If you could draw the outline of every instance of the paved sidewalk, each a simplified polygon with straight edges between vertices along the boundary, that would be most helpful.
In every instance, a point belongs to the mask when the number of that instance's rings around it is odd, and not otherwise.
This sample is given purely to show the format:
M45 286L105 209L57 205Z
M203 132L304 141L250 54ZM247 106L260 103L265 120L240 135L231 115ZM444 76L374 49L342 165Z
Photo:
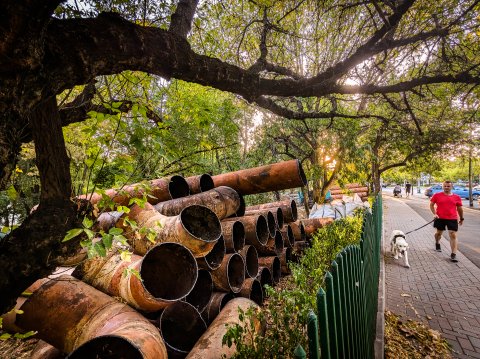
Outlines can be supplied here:
M454 358L480 358L480 269L459 252L457 253L458 263L450 262L450 244L445 238L441 239L442 253L436 252L434 248L433 226L429 225L406 236L409 246L408 256L411 268L403 268L403 258L395 261L390 253L389 242L391 231L397 229L407 232L421 226L426 223L424 219L402 201L384 196L384 239L383 252L385 256L385 308L395 313L419 321L427 322L431 328L439 330L452 346ZM462 237L460 226L459 236L460 242Z

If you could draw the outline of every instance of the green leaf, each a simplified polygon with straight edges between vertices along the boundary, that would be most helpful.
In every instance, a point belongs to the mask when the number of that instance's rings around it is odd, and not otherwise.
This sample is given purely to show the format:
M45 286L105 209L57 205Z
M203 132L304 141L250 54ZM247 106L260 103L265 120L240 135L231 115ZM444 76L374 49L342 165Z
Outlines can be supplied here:
M111 234L107 234L102 237L102 241L106 250L110 249L112 247L113 237Z
M119 235L123 233L123 229L114 227L110 229L108 233L111 235Z
M104 245L103 242L99 242L101 241L94 243L94 248L98 255L102 257L105 257L106 255L106 250Z
M126 206L117 206L117 209L116 210L120 212L123 212L127 214L130 212L130 208Z
M6 192L9 199L13 202L18 198L18 194L16 190L13 185L11 185L7 188Z
M125 246L128 246L128 242L126 238L122 235L117 235L113 237L113 240L118 242Z
M121 251L121 254L120 255L122 260L126 262L131 262L131 259L132 253L128 251Z
M76 228L69 230L62 241L63 242L65 242L71 240L71 239L76 237L79 235L83 232L83 229L79 228Z
M83 227L88 229L92 227L93 223L94 222L90 219L86 217L85 216L82 223Z
M94 232L89 229L84 229L84 231L87 235L89 239L91 239L95 236L95 232Z
M4 333L0 335L0 340L6 340L10 338L11 338L12 335L8 333Z
M18 333L14 334L14 337L18 339L25 339L30 337L38 333L37 331L28 331L30 332L22 333Z

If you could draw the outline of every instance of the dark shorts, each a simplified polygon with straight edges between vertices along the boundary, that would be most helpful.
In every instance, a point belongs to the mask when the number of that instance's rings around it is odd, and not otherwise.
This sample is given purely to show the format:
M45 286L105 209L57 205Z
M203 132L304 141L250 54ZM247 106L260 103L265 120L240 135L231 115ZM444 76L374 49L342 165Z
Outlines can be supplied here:
M437 218L436 220L435 218L433 225L436 229L444 231L446 227L447 229L451 231L458 231L458 221L456 220L443 219Z

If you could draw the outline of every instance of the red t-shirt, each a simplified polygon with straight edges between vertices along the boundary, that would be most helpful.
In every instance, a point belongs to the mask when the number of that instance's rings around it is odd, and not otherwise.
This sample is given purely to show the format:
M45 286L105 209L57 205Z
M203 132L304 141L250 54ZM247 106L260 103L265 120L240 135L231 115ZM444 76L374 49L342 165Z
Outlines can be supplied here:
M438 192L432 196L431 201L437 205L436 209L436 213L440 219L456 220L458 219L457 212L457 207L462 205L462 201L459 195L453 194L447 195L443 192Z

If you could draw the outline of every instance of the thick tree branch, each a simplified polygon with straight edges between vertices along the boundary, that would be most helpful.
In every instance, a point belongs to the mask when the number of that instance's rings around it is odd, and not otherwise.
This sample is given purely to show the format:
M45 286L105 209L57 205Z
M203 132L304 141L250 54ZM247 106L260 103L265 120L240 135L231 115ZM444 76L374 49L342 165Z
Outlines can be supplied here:
M198 0L179 0L175 13L172 15L171 20L169 31L183 38L186 38L191 29L193 18L195 14L198 3Z

